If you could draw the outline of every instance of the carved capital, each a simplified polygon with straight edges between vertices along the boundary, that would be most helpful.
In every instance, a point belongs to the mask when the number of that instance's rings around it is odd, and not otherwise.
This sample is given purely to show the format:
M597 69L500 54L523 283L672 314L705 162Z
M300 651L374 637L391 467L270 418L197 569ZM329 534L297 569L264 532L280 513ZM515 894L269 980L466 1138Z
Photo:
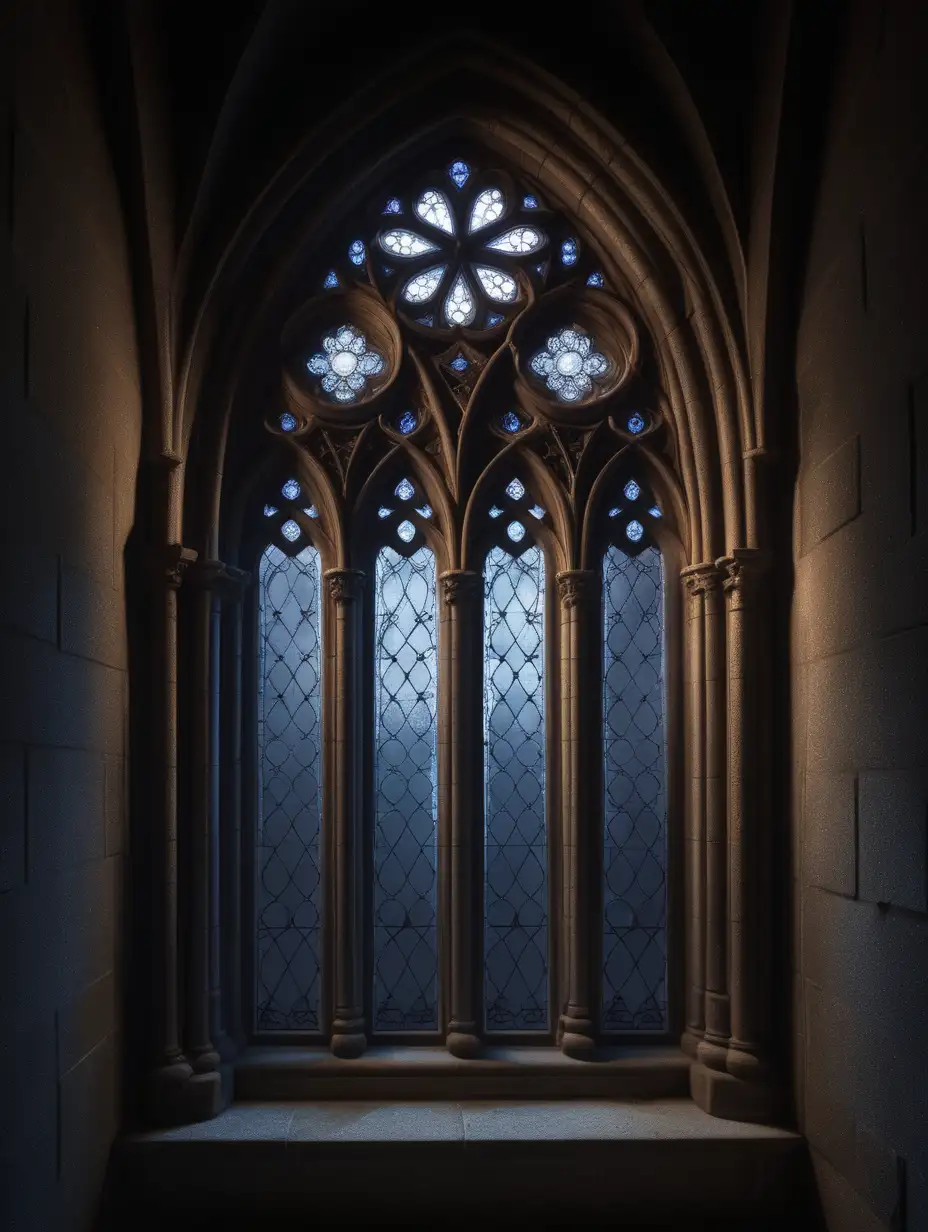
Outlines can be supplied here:
M239 597L251 580L251 573L214 559L202 559L194 563L189 571L189 579L192 584L205 590L217 592L225 597L234 598Z
M712 562L705 562L685 568L681 573L681 580L688 594L692 597L698 597L721 588L723 581L723 574L717 564Z
M757 549L734 549L731 555L720 558L715 564L722 574L725 592L731 596L732 605L741 606L756 596L769 564L768 554Z
M326 572L325 576L330 597L337 605L345 605L359 601L362 595L364 575L361 571L348 569L342 570L334 569Z
M176 589L180 587L188 570L196 563L198 553L194 550L186 548L179 544L168 544L155 565L156 572L164 581L169 588Z
M479 575L472 571L456 570L444 573L440 576L440 580L444 602L450 606L464 604L478 596L480 589L481 579Z
M570 609L595 601L598 596L598 574L590 570L571 570L559 572L556 576L556 582L560 598L564 607Z

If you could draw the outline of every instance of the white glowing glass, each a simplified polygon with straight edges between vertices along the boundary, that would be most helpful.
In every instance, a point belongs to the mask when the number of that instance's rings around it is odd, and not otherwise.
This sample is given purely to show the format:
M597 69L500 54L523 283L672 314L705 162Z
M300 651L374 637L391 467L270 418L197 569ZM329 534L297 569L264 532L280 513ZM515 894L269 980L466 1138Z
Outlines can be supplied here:
M450 235L454 235L454 222L447 198L441 193L434 189L427 189L419 197L414 205L415 212L421 220L433 226Z
M335 271L331 270L326 276L323 283L324 289L331 289L336 288L340 285L338 277Z
M402 292L403 298L413 304L425 303L433 297L438 289L446 269L446 265L439 265L423 271L411 278L405 285Z
M495 505L490 508L489 512L489 516L494 519L495 519L503 515L504 510Z
M433 511L430 505L426 504L421 507L416 507L416 512L425 519L431 519L433 515Z
M602 272L596 271L587 278L587 285L593 287L603 287L604 283L604 278Z
M592 377L601 377L608 373L610 365L606 357L592 349L592 339L576 329L567 328L548 338L545 349L536 353L530 361L531 368L538 377L545 380L547 387L554 392L562 402L575 402L589 395L593 388Z
M277 514L278 508L269 504L265 504L263 512L265 517L272 517Z
M282 431L287 432L293 432L297 426L297 421L295 417L287 411L279 416L279 424Z
M631 479L626 484L623 490L625 496L627 500L633 501L637 500L641 492L640 486L635 480Z
M637 520L633 520L628 523L625 534L631 542L639 542L642 538L644 533L644 529L641 523Z
M524 538L526 531L524 525L520 522L514 521L507 526L507 534L511 541L518 543Z
M497 188L489 188L482 191L475 199L472 207L467 230L472 233L484 228L496 221L502 216L505 208L505 202L502 192Z
M505 253L520 255L528 254L537 251L544 245L545 239L541 232L533 227L521 226L508 231L497 237L487 245L488 248Z
M415 258L438 250L438 246L430 241L407 229L395 229L381 235L378 242L382 248L392 256L403 259Z
M384 519L390 516L393 511L391 509L384 506L380 506L378 510L378 516L380 519Z
M290 477L283 485L281 489L282 495L288 500L293 501L297 500L301 492L301 487L296 479Z
M444 315L449 325L464 326L468 325L473 321L476 314L476 304L474 296L463 275L459 272L444 303Z
M498 269L482 266L475 266L475 271L485 293L492 300L506 303L514 301L518 295L518 288L515 279L510 275Z
M621 514L622 510L620 507L614 507L608 511L608 516L611 518L616 518Z
M508 496L514 500L520 500L525 494L525 488L521 481L515 478L510 481L505 490Z
M413 485L407 478L403 478L398 484L395 490L395 495L400 499L404 501L409 501L414 497L415 491Z
M308 517L314 519L318 518L319 514L317 509L315 505L311 505L310 507L303 509L303 513Z
M363 264L366 258L366 248L363 241L359 240L354 240L349 247L349 259L353 265L359 266Z
M662 513L660 508L655 505L648 509L649 515L655 518L662 518Z
M342 325L333 334L323 337L323 352L315 354L306 362L309 373L321 377L321 388L337 401L346 402L353 401L364 388L369 377L379 374L385 368L384 358L376 351L368 350L365 335L353 325Z
M294 542L301 536L301 530L297 523L291 519L286 521L280 528L283 536L290 542Z
M415 537L416 531L415 526L409 521L404 519L397 527L397 534L403 542L408 543Z
M545 512L544 508L536 504L530 508L528 512L535 518L538 520L542 520L545 516Z

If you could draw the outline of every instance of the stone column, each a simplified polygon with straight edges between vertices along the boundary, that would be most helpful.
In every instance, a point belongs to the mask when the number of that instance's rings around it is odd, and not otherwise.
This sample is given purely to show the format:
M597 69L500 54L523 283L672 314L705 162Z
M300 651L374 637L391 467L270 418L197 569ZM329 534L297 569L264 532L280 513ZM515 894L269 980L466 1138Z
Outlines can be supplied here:
M334 860L334 920L335 926L334 977L335 1002L331 1041L332 1052L341 1057L360 1056L366 1046L362 977L363 965L363 878L361 713L358 665L361 648L360 640L363 572L340 569L325 572L326 588L331 603L334 655L332 668L334 737L333 776Z
M713 564L699 564L686 569L681 575L686 597L684 635L684 719L687 798L684 820L684 879L686 938L686 989L685 1028L681 1043L683 1050L694 1059L705 1031L705 946L706 938L705 907L706 878L705 859L705 579L707 571L716 572Z
M450 1013L446 1047L454 1056L472 1057L479 1048L478 1008L476 959L480 949L477 943L479 920L473 905L481 900L477 883L479 833L476 825L481 778L476 756L478 745L479 690L474 685L480 674L481 576L473 571L453 570L440 575L443 604L442 619L446 626L447 672L444 687L442 738L448 742L445 763L450 780L449 802L450 822L450 900L451 928Z
M196 560L197 553L178 544L167 545L156 572L155 617L151 653L156 674L152 699L152 755L149 769L152 800L150 857L153 882L150 906L153 944L151 954L154 1064L147 1087L147 1112L156 1124L174 1124L215 1115L219 1075L196 1075L180 1046L178 932L177 754L177 701L178 679L177 593L187 570Z
M710 566L705 570L703 582L705 649L705 858L706 880L705 916L706 943L705 956L705 1037L698 1047L698 1059L711 1068L724 1071L730 1030L728 982L728 889L726 701L726 618L721 571Z
M214 560L201 560L188 571L193 603L190 653L191 675L188 691L191 749L191 782L185 849L187 864L184 943L185 949L185 1007L184 1020L185 1052L196 1074L215 1074L218 1083L219 1055L213 1045L210 1028L210 943L212 904L215 890L211 885L211 825L212 735L214 708L212 700L213 599L223 573L223 564Z
M600 579L595 571L568 570L555 575L561 605L561 709L563 853L563 900L566 923L567 1004L559 1022L560 1047L569 1055L588 1054L595 1046L594 997L591 973L591 915L593 903L593 844L595 833L591 785L596 781L597 769L592 763L591 716L595 713L589 705L588 684L593 678L590 653L598 645L594 620L599 609Z

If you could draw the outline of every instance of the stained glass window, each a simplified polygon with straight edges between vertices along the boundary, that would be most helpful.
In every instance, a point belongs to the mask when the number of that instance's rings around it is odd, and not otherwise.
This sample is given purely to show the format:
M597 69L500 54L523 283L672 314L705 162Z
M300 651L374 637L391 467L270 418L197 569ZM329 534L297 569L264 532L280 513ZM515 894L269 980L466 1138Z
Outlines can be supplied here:
M484 709L485 767L485 1018L488 1031L545 1031L548 1027L548 888L545 808L544 625L544 561L540 548L531 545L516 559L498 546L489 552L485 564Z
M522 226L506 232L490 242L487 246L491 249L502 252L516 255L520 255L536 251L544 245L544 238L541 232L532 227Z
M663 590L662 559L656 547L649 547L633 558L610 546L603 560L604 660L603 725L604 738L603 1017L603 1031L614 1033L665 1030L667 1025L666 961L666 800L663 673Z
M373 1026L376 1031L426 1030L438 1028L436 693L437 679L437 644L434 559L425 546L408 558L387 547L379 552L376 565L375 604L375 787L373 989Z
M262 555L259 572L259 681L258 714L260 800L256 857L256 1026L259 1031L316 1030L320 1028L321 883L320 872L321 742L320 651L320 560L315 548L307 547L293 559L272 545Z

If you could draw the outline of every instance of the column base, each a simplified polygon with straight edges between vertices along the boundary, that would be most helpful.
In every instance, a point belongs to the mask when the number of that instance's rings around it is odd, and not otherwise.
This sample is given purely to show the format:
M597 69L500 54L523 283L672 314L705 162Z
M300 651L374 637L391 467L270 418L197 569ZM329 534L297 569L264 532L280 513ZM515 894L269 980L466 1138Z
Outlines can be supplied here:
M186 1054L194 1074L205 1074L219 1070L221 1059L219 1052L211 1044L202 1049L188 1050Z
M216 1070L206 1073L195 1073L185 1058L180 1056L158 1068L150 1075L146 1103L147 1117L154 1126L167 1127L212 1119L222 1110L221 1074Z
M690 1067L690 1090L693 1101L708 1114L720 1118L743 1122L766 1123L776 1122L782 1115L784 1110L784 1094L769 1084L745 1081L730 1074L717 1071L697 1062Z
M703 1038L702 1034L688 1029L681 1034L680 1044L681 1050L692 1059L696 1060L698 1047Z
M722 1040L710 1037L704 1037L697 1042L696 1058L699 1063L711 1070L722 1073L727 1073L728 1039Z
M566 1055L578 1058L588 1057L596 1048L594 1025L590 1018L565 1014L561 1016L559 1027L559 1046Z
M343 1058L355 1058L363 1054L367 1046L367 1040L364 1020L360 1018L348 1020L342 1020L336 1019L333 1024L331 1041L330 1045L333 1055Z
M481 1041L476 1032L476 1026L472 1023L452 1023L446 1038L446 1048L453 1056L464 1059L474 1058L481 1048Z

